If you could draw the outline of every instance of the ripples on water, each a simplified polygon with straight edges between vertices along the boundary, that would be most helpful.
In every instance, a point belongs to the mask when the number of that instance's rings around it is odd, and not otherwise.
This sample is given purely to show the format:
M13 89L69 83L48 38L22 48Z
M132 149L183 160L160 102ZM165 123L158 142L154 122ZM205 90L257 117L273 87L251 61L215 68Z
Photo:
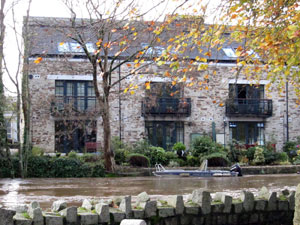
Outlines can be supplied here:
M282 175L258 175L239 177L211 177L207 178L187 177L133 177L111 178L48 178L26 179L0 179L0 204L10 207L17 204L28 203L35 200L40 202L43 208L47 208L51 206L52 202L59 199L63 199L73 205L80 205L84 198L104 198L110 196L115 196L130 195L135 196L144 191L145 191L154 198L156 198L161 195L184 195L186 197L195 189L201 188L213 192L226 192L235 197L238 196L241 190L256 192L263 186L273 191L279 191L286 188L290 190L295 190L298 183L300 183L300 175L294 174L286 174Z

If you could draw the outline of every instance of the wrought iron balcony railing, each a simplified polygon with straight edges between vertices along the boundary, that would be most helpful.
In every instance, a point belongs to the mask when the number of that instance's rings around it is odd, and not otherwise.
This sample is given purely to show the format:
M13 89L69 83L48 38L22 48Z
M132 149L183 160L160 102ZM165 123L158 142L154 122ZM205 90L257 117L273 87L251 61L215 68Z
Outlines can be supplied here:
M191 99L189 98L144 98L143 102L142 103L142 115L145 116L149 115L156 116L178 116L183 117L183 116L187 117L190 116L191 112Z
M272 104L272 100L264 99L240 99L236 98L238 99L227 99L226 104L226 115L229 116L249 116L264 117L268 117L272 116L272 112L273 108Z
M96 97L92 96L56 96L54 100L51 103L51 114L52 116L56 116L79 115L93 115L99 112L97 105Z

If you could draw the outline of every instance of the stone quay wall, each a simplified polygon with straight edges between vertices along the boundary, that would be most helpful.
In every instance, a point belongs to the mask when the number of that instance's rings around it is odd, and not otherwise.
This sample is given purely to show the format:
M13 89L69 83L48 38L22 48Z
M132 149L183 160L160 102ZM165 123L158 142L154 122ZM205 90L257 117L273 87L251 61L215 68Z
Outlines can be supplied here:
M127 196L113 199L84 200L81 207L68 207L66 202L61 200L54 202L50 210L46 211L42 211L38 202L33 202L28 205L20 205L12 209L0 208L0 225L96 225L101 224L106 225L111 224L116 225L121 223L125 219L142 219L149 225L199 225L203 224L207 225L262 224L283 225L293 224L293 220L295 208L295 191L290 191L286 189L279 192L270 192L267 188L263 187L255 196L252 192L242 191L238 199L234 199L230 196L224 193L216 193L212 194L201 189L194 190L189 196L187 200L184 200L183 196L166 196L155 201L145 192L139 194L133 203L131 196Z

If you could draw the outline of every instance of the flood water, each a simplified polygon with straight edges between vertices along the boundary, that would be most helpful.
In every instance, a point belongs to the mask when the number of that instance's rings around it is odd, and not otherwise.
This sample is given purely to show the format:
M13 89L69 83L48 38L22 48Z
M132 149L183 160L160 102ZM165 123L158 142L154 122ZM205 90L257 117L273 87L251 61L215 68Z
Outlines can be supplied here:
M277 191L287 188L294 191L300 180L300 175L294 174L282 174L280 175L250 175L242 177L211 177L207 178L187 177L133 177L111 178L52 178L20 179L0 179L0 204L9 207L18 204L28 203L34 200L39 201L43 209L51 207L52 202L59 199L64 199L70 205L75 205L79 206L84 198L99 198L111 196L118 196L131 195L134 197L145 190L154 199L160 197L160 195L188 195L195 189L202 188L211 192L226 192L236 197L242 190L246 190L256 192L264 185L270 190Z

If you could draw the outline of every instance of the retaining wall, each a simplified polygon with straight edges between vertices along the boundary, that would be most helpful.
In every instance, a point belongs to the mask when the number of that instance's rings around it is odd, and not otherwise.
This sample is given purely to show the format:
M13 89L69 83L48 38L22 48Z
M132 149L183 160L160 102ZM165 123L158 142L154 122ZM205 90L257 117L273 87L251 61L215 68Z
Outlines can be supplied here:
M85 199L82 204L82 207L67 207L67 203L63 201L57 201L53 203L51 210L46 211L42 211L37 201L27 205L20 205L12 209L0 208L0 225L77 225L118 224L126 218L144 219L148 224L159 225L217 225L222 224L226 225L235 224L282 224L286 225L293 224L293 220L295 204L295 192L286 190L277 193L275 192L270 193L264 186L256 197L252 192L241 192L240 199L235 199L223 193L219 193L213 194L214 198L209 192L199 189L193 191L188 200L184 201L182 196L166 196L165 201L161 200L154 201L144 192L138 195L135 202L131 202L131 196L124 197L119 200L91 200Z

